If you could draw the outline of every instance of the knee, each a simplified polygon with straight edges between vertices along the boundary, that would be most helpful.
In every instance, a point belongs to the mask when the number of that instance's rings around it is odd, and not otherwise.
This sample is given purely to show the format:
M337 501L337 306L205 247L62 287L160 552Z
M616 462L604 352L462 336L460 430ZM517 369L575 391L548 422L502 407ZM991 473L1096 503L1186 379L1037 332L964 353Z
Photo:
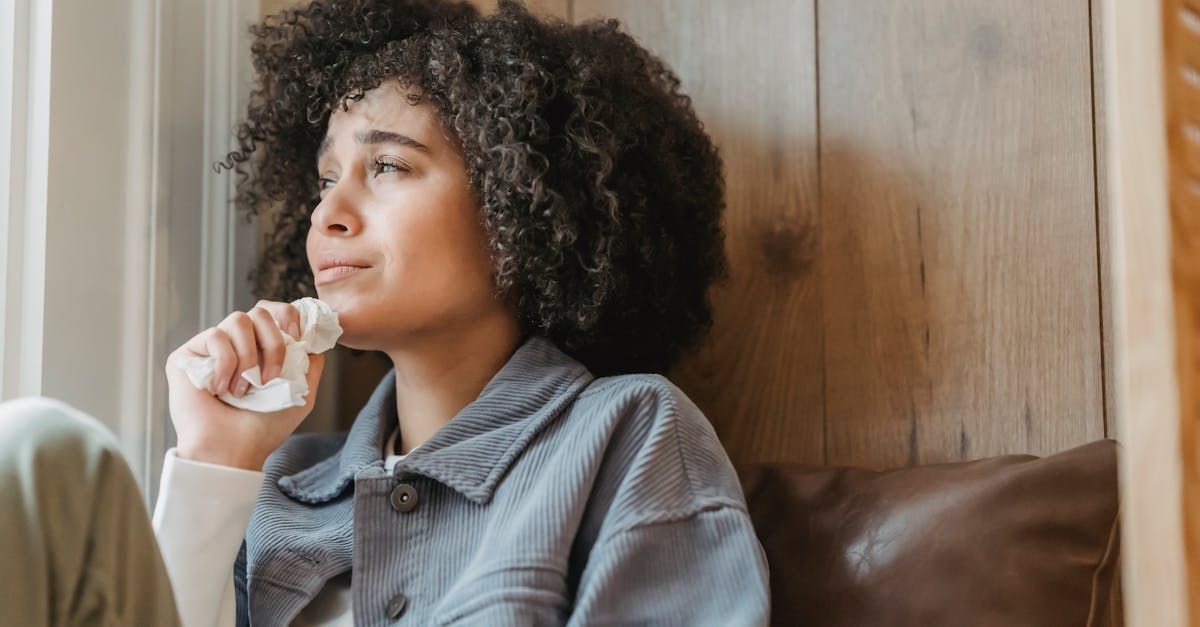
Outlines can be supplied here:
M62 401L48 397L31 396L13 399L0 404L0 455L13 452L10 447L18 446L22 449L32 448L42 452L70 454L84 448L98 446L119 449L115 436L104 424L90 415Z

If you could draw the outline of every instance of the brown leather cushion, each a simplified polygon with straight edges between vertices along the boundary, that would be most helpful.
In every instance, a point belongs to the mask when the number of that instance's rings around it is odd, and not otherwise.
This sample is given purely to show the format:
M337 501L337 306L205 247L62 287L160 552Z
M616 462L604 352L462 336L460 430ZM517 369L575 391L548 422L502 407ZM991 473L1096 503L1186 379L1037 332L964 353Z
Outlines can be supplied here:
M855 468L773 464L740 466L739 471L753 520L769 561L774 624L817 626L1010 626L1121 625L1116 441L1101 440L1050 456L1010 455L968 462L935 464L883 471Z

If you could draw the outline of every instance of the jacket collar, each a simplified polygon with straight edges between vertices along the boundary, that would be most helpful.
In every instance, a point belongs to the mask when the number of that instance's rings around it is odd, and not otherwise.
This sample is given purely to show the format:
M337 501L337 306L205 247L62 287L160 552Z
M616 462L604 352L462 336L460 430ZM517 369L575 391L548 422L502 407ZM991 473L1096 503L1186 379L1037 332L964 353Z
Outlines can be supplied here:
M562 352L548 338L537 334L527 337L475 399L429 439L396 463L394 472L423 474L451 487L476 503L487 504L500 478L538 432L557 417L595 377L584 365ZM312 504L325 503L339 496L352 482L357 473L369 467L383 468L383 445L390 432L398 424L394 367L384 376L356 418L340 451L304 470L280 477L276 483L283 493L300 502Z

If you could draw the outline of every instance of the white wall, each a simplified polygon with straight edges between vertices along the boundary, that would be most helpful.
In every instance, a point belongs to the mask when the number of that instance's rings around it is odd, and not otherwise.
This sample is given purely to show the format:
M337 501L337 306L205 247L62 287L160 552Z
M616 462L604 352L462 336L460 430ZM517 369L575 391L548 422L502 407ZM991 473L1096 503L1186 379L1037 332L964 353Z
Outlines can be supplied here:
M100 3L19 1L5 4L11 40L7 101L12 103L4 152L9 159L2 169L13 179L3 213L5 217L5 300L3 397L42 395L58 397L93 414L119 433L123 433L123 385L128 364L123 323L133 305L123 298L128 287L137 277L123 252L139 247L139 233L128 231L129 176L134 173L129 141L139 135L131 101L137 80L133 55L138 42L131 34L134 1Z
M128 142L140 121L132 118L130 103L134 64L131 37L113 37L113 33L128 32L132 16L132 1L100 3L57 2L53 17L49 141L46 200L45 277L41 395L63 399L101 419L117 432L127 431L124 423L136 417L126 415L122 397L125 381L138 364L125 353L125 317L138 316L137 304L124 300L130 282L139 280L139 267L127 267L125 251L144 247L144 234L128 230L127 197L131 191L127 179L135 166Z
M209 164L232 147L232 122L244 100L245 60L235 51L246 50L245 21L258 16L258 0L105 0L13 0L0 3L0 140L0 206L0 278L0 400L33 394L59 398L103 420L117 435L150 504L156 492L162 454L173 439L166 402L165 358L175 347L250 299L247 286L239 283L253 257L253 238L235 226L227 201L233 176L213 173Z

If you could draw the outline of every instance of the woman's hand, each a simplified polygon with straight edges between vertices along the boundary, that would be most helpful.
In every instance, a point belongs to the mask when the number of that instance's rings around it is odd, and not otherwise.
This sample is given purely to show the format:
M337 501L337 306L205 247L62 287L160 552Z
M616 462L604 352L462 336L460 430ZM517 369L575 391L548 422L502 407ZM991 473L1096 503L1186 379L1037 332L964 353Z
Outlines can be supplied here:
M325 359L324 354L309 354L308 389L304 405L270 413L256 412L229 406L216 396L229 391L241 397L250 385L239 374L258 364L264 384L280 374L285 354L285 345L281 329L286 329L293 338L299 339L299 313L290 304L263 300L248 312L235 311L216 326L202 331L168 356L165 368L169 386L169 411L178 436L176 454L182 458L260 471L266 459L299 425L313 410ZM215 358L215 368L210 389L197 389L176 362L185 355Z

